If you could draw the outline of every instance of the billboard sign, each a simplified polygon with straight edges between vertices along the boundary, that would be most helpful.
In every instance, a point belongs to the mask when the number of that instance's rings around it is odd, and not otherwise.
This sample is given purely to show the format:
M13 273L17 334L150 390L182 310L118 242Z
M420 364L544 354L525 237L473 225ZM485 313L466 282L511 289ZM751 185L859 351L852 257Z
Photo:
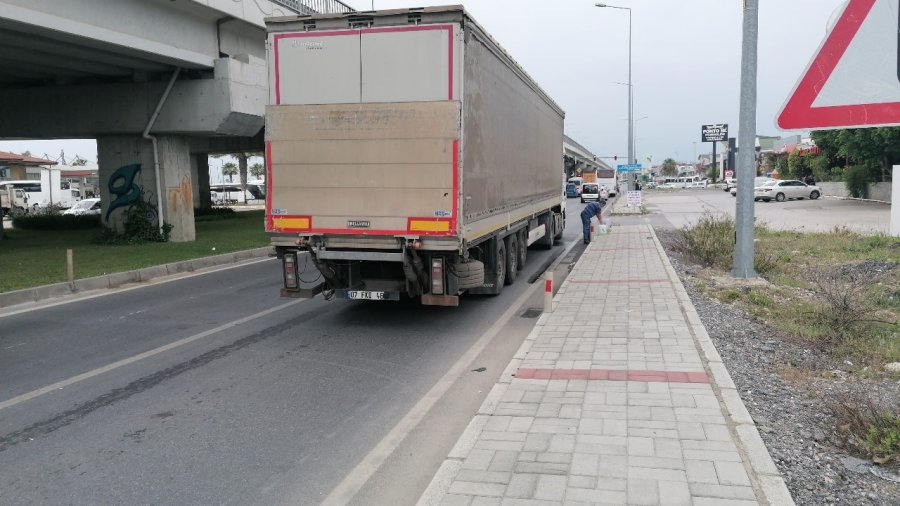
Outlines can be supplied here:
M722 142L728 139L728 124L712 124L702 126L701 134L702 142Z

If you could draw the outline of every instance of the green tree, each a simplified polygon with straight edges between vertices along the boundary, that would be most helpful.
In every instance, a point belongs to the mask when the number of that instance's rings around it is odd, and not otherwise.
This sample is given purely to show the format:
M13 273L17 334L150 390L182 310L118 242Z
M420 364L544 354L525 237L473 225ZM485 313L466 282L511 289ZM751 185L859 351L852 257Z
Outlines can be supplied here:
M809 167L807 157L802 155L799 151L793 151L788 158L788 167L787 174L783 174L784 179L802 179L811 174L811 171Z
M250 174L256 178L261 179L265 179L266 172L264 164L257 163L253 163L255 164L250 165L248 170Z
M662 175L667 176L678 176L678 168L677 163L673 158L668 158L663 161L661 169Z
M238 166L232 162L227 162L222 165L222 172L223 176L227 176L229 178L229 182L233 182L233 176L238 174L239 172Z
M848 129L825 131L815 131L810 134L821 152L822 156L838 160L843 159L846 166L866 166L869 173L867 177L874 181L890 181L891 167L900 162L900 127L885 127L881 128Z

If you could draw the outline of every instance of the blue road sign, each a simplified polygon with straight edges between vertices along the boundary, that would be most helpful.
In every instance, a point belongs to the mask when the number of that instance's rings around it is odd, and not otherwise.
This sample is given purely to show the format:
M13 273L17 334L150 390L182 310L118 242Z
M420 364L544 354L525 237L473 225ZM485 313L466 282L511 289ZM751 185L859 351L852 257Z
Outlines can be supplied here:
M640 171L644 168L642 164L630 164L626 165L617 165L617 171L621 173L636 172Z

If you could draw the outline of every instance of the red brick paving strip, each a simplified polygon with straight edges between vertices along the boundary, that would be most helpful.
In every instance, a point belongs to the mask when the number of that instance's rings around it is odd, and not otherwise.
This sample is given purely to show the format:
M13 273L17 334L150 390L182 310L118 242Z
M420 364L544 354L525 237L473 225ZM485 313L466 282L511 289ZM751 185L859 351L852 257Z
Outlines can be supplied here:
M705 372L684 372L628 370L576 369L527 369L523 368L518 370L515 376L518 379L569 380L633 381L647 382L682 383L709 383L709 379Z
M665 278L667 279L623 279L601 280L570 280L569 283L582 284L628 284L635 283L633 284L652 283L671 283L671 279Z

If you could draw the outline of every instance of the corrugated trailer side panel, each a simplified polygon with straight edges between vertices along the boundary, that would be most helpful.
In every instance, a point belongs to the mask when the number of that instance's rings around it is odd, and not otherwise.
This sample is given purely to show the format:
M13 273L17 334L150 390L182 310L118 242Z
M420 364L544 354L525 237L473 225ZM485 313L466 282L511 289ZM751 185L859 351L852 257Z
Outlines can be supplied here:
M564 114L526 81L527 77L516 71L490 39L474 28L467 33L464 55L463 144L462 172L463 176L464 208L462 213L467 223L550 199L561 200L562 147Z

